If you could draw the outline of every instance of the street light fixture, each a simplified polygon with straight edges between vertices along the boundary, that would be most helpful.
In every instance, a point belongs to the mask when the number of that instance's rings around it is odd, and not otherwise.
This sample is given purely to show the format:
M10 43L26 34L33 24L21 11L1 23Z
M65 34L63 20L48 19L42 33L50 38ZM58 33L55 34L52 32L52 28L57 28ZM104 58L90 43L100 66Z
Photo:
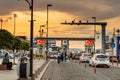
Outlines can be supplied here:
M31 0L31 2L28 0L24 0L28 3L29 7L29 8L31 12L31 16L30 29L30 76L33 80L33 0ZM19 1L20 0L18 0L18 1Z
M49 35L48 30L48 24L49 18L48 20L49 16L49 12L48 11L49 11L49 7L53 6L51 5L53 4L47 4L47 30L46 37L47 38L46 45L46 51L47 49L46 57L46 61L48 57L47 54L48 56L48 33Z
M39 37L41 37L43 30L43 28L41 32L41 27L45 27L47 25L41 25L40 27L39 34L40 32Z
M96 39L95 41L96 31L96 24L94 24L94 54L95 52L95 43ZM92 17L93 20L94 18L94 23L96 23L96 17Z

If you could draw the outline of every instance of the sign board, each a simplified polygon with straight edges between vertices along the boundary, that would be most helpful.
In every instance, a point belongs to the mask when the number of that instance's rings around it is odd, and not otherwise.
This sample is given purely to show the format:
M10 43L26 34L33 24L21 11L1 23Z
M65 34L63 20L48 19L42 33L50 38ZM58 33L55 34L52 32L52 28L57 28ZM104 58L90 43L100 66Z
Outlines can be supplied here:
M85 43L85 45L93 45L94 44L94 40L86 40Z
M67 45L67 40L63 40L63 45Z
M48 43L51 44L56 44L56 40L48 40Z
M39 40L37 40L37 44L45 44L46 42L46 40L42 39L44 40L41 39Z

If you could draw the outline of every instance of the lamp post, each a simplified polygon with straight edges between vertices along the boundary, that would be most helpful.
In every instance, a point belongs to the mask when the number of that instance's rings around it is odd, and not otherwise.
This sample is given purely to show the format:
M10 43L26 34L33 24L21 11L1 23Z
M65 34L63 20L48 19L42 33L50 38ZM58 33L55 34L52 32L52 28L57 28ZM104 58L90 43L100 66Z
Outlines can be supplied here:
M14 18L14 32L13 33L15 38L15 33L16 21L17 14L13 14ZM14 56L13 60L13 64L15 64L15 50L13 50ZM15 44L15 43L14 42L14 44Z
M31 0L31 2L28 0L24 0L28 3L29 7L30 11L31 11L31 15L30 28L30 76L32 79L33 80L33 0ZM19 1L20 0L18 0L18 1Z
M94 24L94 54L95 52L95 43L96 39L95 41L96 31L96 24ZM96 17L92 17L93 20L94 18L94 23L96 23Z
M16 27L15 29L16 25L16 20L17 14L13 14L14 18L14 35L15 37L15 33Z
M48 55L47 57L48 53L48 33L49 35L48 30L48 24L49 18L48 20L49 16L49 7L53 6L51 5L53 4L47 4L47 28L46 39L47 37L46 46L46 51L47 49L46 58L47 61Z
M12 18L10 17L4 20L2 19L0 19L1 25L1 30L3 26L3 22L6 22L10 19Z

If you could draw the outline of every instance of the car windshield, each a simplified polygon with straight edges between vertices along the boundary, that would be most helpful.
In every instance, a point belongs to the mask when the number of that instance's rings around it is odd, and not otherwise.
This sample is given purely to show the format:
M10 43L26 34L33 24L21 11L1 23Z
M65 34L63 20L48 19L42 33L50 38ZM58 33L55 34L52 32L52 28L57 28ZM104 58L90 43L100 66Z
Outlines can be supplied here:
M105 55L97 55L97 58L107 58L107 56Z

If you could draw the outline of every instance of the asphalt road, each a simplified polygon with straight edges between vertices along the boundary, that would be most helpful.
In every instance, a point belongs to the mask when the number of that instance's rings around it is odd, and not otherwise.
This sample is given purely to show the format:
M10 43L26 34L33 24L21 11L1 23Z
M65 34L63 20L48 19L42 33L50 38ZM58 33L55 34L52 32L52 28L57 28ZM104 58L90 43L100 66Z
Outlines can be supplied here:
M85 63L82 63L80 64L73 61L65 61L59 64L55 61L51 61L51 62L48 67L42 79L43 80L120 80L120 68L118 67L110 66L110 68L101 67L97 67L96 69L96 73L94 73L94 67L89 66L89 64L86 65L86 69L85 67Z

